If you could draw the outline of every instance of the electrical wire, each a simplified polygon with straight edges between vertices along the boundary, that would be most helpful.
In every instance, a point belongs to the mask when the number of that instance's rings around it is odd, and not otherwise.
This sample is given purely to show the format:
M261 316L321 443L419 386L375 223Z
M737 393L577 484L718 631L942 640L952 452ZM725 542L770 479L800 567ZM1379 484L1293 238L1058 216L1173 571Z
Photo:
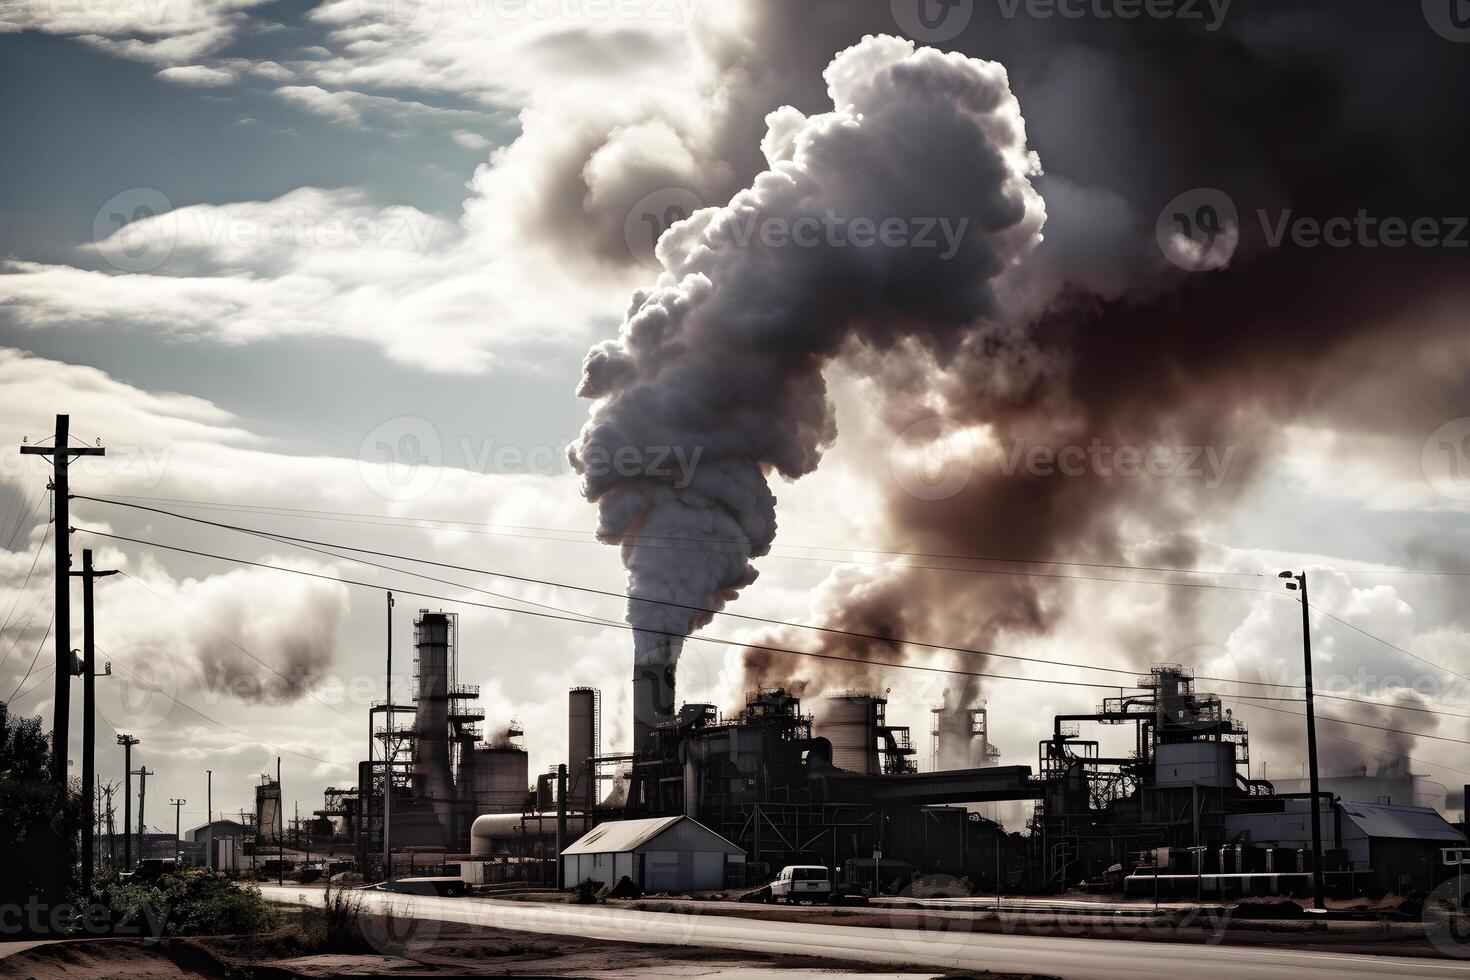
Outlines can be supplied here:
M291 679L254 654L232 638L220 631L185 607L180 603L171 601L154 590L145 583L132 576L125 571L119 569L119 574L130 582L146 591L160 601L175 606L254 662L288 683L292 683ZM317 697L310 691L304 692L324 707L350 721L357 721L349 715Z
M54 610L46 631L41 640L27 670L18 683L9 700L13 700L20 688L29 677L47 640L50 636L55 622L55 613Z
M1112 691L1119 685L1043 678L1035 678L912 664L903 664L812 652L719 637L689 635L596 619L571 611L561 614L496 605L393 586L379 584L223 555L80 527L74 531L190 555L382 591L414 596L448 603L545 619L599 627L633 633L645 633L712 644L873 666L926 672Z
M252 736L207 715L154 684L144 679L124 663L94 644L94 648L135 678L137 682L146 686L167 698L205 721L224 729L250 742L268 747L281 753L293 755L336 768L345 768L341 764L319 757L271 743Z
M328 520L354 518L367 523L380 522L379 526L412 528L426 524L455 527L462 529L481 528L492 534L504 529L571 534L594 537L590 542L551 538L538 539L571 543L597 543L594 532L573 528L560 528L530 525L510 525L448 519L405 517L357 512L288 508L188 499L115 494L115 500L137 500L181 504L198 508L253 513L271 513L292 517L317 517ZM1039 559L858 548L844 546L806 545L784 542L776 547L802 550L833 551L878 556L960 561L975 561L1120 570L1267 578L1264 573L1252 572L1053 559ZM749 542L734 539L694 538L679 536L639 534L639 541L666 540L682 544L745 545ZM849 563L844 560L815 556L771 555L788 559ZM980 572L986 570L905 565L901 567L967 572ZM709 550L684 547L672 550Z
M975 671L860 659L706 636L684 636L664 631L596 621L574 613L563 615L487 604L395 587L395 592L451 603L546 619L611 628L634 633L641 632L716 644L827 660L858 663L872 666L1059 686L1114 690L1118 686L1088 682L1006 675ZM383 591L390 591L387 586L319 573L258 562L83 528L76 531L197 556ZM1470 741L1407 731L1319 715L1326 721L1441 741L1470 745ZM1249 696L1257 700L1296 700Z
M24 581L0 630L0 635L9 630L12 623L12 617L18 607L36 567L40 555L50 534L51 527L48 523L45 534L38 544ZM15 646L13 641L4 655L0 657L0 668L4 665ZM31 619L27 619L28 626ZM35 610L33 608L32 619Z
M1136 677L1136 670L1002 654L986 650L793 622L665 600L629 597L625 593L557 582L550 580L390 553L361 547L294 536L210 520L147 506L76 494L77 499L141 510L224 530L265 538L282 543L330 548L378 557L395 558L429 566L630 601L675 608L702 615L719 616L785 628L807 630L866 642L913 646L925 649L1027 662L1050 666L1063 666ZM1233 683L1270 686L1264 682L1217 679ZM1192 586L1233 589L1238 587L1201 585L1197 583L1186 583ZM1248 589L1272 595L1281 595L1273 590ZM401 574L419 574L399 568L389 568ZM444 584L463 587L460 583L434 579ZM498 598L515 598L498 594ZM567 610L548 607L560 612Z

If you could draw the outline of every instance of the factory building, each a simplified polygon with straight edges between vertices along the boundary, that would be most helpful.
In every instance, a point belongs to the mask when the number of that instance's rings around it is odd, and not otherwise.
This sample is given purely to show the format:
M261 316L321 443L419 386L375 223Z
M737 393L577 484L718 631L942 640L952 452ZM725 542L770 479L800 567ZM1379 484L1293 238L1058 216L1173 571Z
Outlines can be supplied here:
M1434 862L1438 847L1465 842L1432 808L1412 807L1414 780L1381 773L1355 795L1393 785L1377 799L1351 800L1328 789L1316 800L1252 775L1248 732L1217 696L1196 691L1191 670L1162 664L1089 713L1056 715L1051 735L1038 744L1037 766L1002 765L985 702L946 695L931 711L930 771L918 771L910 729L889 723L887 698L873 691L843 690L804 699L781 687L748 692L740 709L727 715L708 703L677 704L666 638L639 638L633 697L633 752L607 755L602 746L601 694L588 686L568 691L566 762L532 778L520 728L512 724L482 742L478 688L458 682L458 625L453 614L421 610L416 620L412 705L374 705L373 754L360 765L359 790L330 790L321 825L355 836L364 868L381 859L384 793L391 798L393 850L411 852L416 867L456 867L470 881L554 884L625 874L654 891L765 881L785 864L823 863L848 881L871 881L891 892L918 874L967 878L972 889L1053 892L1085 882L1103 888L1152 888L1188 876L1190 887L1287 894L1307 891L1311 876L1310 819L1320 820L1330 892L1429 886L1448 873ZM1020 800L1033 807L1026 834L1010 833L978 812L981 804ZM1100 739L1082 726L1128 729L1127 752L1104 756Z

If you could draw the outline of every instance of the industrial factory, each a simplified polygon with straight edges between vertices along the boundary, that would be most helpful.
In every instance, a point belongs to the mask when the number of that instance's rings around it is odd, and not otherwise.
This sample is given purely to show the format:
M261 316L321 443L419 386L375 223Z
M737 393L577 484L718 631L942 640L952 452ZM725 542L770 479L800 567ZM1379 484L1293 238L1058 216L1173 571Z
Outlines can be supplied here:
M910 728L889 723L886 698L872 691L839 690L804 699L781 687L750 691L737 712L706 703L676 704L673 670L635 668L632 752L604 752L600 692L583 686L568 692L568 758L550 771L531 775L521 729L513 724L485 733L477 688L459 682L457 619L453 613L420 610L414 624L414 683L409 699L371 707L369 755L359 766L360 789L332 789L313 826L353 845L359 866L380 875L391 852L391 874L451 873L471 884L506 882L568 886L589 876L607 883L624 876L657 890L742 887L767 881L786 864L820 864L867 890L900 891L919 876L948 876L977 891L1053 892L1084 885L1094 890L1154 894L1310 894L1313 875L1310 820L1318 820L1326 888L1336 894L1426 888L1447 875L1439 851L1466 845L1464 833L1417 799L1375 797L1371 778L1350 784L1361 792L1308 792L1252 777L1248 732L1216 695L1198 692L1189 668L1159 665L1136 681L1136 691L1107 699L1091 713L1058 715L1031 765L1003 765L987 706L950 698L932 708L926 751L916 746ZM1005 828L983 815L984 804L1023 800L1033 813L1025 827ZM1101 728L1131 725L1125 754L1101 755Z

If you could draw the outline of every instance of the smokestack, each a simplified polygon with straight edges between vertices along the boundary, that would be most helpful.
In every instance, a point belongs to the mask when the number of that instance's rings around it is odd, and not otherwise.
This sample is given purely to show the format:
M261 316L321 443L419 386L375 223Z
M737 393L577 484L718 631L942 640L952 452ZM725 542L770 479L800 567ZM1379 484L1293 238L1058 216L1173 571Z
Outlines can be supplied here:
M1046 209L1030 178L1041 173L1003 67L925 48L899 38L870 36L837 55L824 74L832 111L809 117L789 105L770 114L762 148L769 167L724 206L701 209L662 234L655 252L663 268L656 282L635 292L617 338L589 350L577 394L596 402L569 456L587 499L599 505L598 539L619 546L628 575L628 622L635 628L634 751L674 710L673 671L682 641L757 578L752 560L767 554L777 534L773 476L793 480L814 471L838 434L822 371L851 343L884 352L912 342L948 357L956 354L971 324L1001 312L995 281L1037 246ZM790 248L766 238L761 229L828 228L830 246ZM860 230L873 223L907 233L879 241Z
M675 713L675 666L681 642L662 635L640 632L635 635L635 656L633 679L633 751L641 754L649 749L655 730L659 725L672 721Z
M596 771L591 759L598 754L599 702L598 692L592 687L576 687L569 690L568 711L568 754L569 792L573 806L588 814L595 803L596 785Z

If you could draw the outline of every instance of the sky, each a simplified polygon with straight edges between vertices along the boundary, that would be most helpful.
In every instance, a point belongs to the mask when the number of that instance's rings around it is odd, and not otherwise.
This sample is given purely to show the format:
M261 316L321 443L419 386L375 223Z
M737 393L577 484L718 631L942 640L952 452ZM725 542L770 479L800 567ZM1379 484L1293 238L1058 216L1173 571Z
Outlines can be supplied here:
M564 753L568 686L601 688L607 751L627 744L632 646L624 590L636 595L967 650L857 642L724 614L696 624L677 666L680 698L735 709L753 682L882 689L927 756L929 708L950 695L986 702L1003 763L1032 765L1053 713L1086 710L1159 662L1192 665L1252 729L1252 766L1294 776L1304 741L1298 703L1230 700L1236 694L1299 697L1301 612L1275 574L1309 568L1318 681L1330 693L1399 707L1322 701L1323 753L1328 772L1403 763L1452 811L1470 774L1470 625L1463 596L1470 509L1465 141L1451 104L1464 90L1466 36L1434 5L1302 2L1171 5L1131 18L1128 4L853 2L715 0L19 0L0 14L0 445L43 442L65 411L76 442L109 450L72 466L72 492L156 509L73 499L71 549L123 574L97 584L97 643L114 674L99 681L99 773L120 780L119 732L138 736L153 799L186 798L185 821L202 822L208 768L216 811L237 814L280 755L287 804L355 781L369 703L384 698L384 588L396 591L394 691L408 690L413 612L423 607L460 613L460 681L481 684L488 734L518 721L537 772ZM0 466L0 689L16 712L51 717L51 561L44 461L10 451ZM588 451L632 443L669 451L670 472L599 481ZM991 675L981 677L793 659L757 664L747 642ZM742 543L673 556L637 545L656 530ZM365 557L193 523L176 514L389 554ZM894 242L854 247L858 219L901 219ZM673 448L702 454L684 475ZM787 241L806 218L812 244Z

